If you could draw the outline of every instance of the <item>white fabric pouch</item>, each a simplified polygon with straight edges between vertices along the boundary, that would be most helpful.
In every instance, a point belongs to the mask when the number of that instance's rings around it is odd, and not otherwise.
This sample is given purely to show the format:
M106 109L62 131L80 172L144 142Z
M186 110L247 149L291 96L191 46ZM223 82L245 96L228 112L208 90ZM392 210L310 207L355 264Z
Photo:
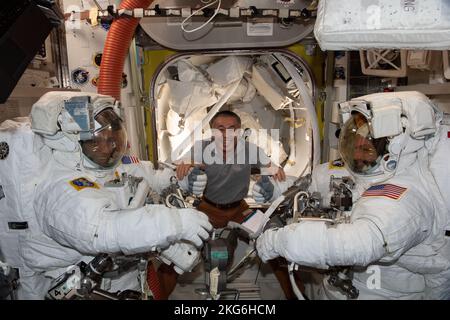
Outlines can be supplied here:
M430 49L439 50L448 49L450 45L450 2L446 0L417 0L413 1L399 0L354 0L350 1L332 0L323 0L319 3L314 33L322 50L338 50L381 49Z

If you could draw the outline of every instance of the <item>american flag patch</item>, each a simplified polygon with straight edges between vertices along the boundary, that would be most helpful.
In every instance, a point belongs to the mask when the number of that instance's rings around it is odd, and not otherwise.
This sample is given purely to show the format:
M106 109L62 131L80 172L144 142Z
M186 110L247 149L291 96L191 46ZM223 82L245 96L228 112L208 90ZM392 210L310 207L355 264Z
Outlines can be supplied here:
M135 156L131 156L125 155L124 157L123 155L121 162L122 160L122 164L128 164L135 163L139 163L139 159Z
M362 195L362 197L385 197L396 200L400 199L402 196L407 190L407 188L406 188L391 184L383 184L379 185L373 186L366 190Z

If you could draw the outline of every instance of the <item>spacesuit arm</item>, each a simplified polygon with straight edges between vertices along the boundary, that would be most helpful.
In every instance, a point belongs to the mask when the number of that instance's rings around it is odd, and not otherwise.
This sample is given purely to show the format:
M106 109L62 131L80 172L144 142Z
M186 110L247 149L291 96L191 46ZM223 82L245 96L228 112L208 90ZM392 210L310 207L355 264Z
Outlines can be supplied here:
M46 183L39 188L35 199L35 210L44 233L61 245L73 248L84 254L96 254L100 252L121 252L128 254L151 251L157 247L164 248L174 241L184 239L192 242L199 246L203 243L200 238L204 239L209 236L206 230L210 227L206 216L191 209L173 209L160 205L154 205L128 210L116 210L117 207L110 195L101 188L88 187L78 190L70 185L66 180L55 183Z
M406 252L420 244L429 237L432 232L435 219L435 212L432 203L422 194L418 193L411 187L399 200L392 200L382 197L378 198L362 197L358 200L357 204L354 209L352 215L356 221L361 220L367 221L377 226L383 238L386 253L382 260L388 262L395 261Z
M432 228L433 211L429 204L412 192L406 194L399 200L393 200L382 197L362 197L355 206L352 212L352 222L347 224L340 224L335 227L328 227L322 222L305 221L287 226L281 229L267 231L258 241L258 250L262 258L266 260L280 255L291 261L308 266L323 267L335 265L359 265L364 266L381 259L385 262L395 261L402 255L425 240L429 235Z
M152 251L158 248L167 248L169 245L177 240L182 228L180 218L177 209L172 209L162 205L150 205L138 209L114 211L102 210L100 214L100 220L92 244L93 249L97 252L122 252L126 254L132 254Z
M281 256L285 258L289 261L303 265L322 269L326 269L330 266L367 265L373 261L379 260L385 253L383 238L377 227L369 221L359 220L351 224L341 224L336 227L327 227L325 223L319 222L305 221L298 223L289 225L281 229L267 231L258 239L257 246L258 252L261 258L265 261Z

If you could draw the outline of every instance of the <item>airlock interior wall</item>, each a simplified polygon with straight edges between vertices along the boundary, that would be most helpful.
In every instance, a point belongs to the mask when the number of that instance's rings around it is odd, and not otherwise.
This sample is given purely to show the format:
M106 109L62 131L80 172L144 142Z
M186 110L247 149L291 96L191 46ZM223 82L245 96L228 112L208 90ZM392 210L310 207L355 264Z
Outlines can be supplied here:
M317 89L317 93L322 91L324 81L323 77L324 59L324 54L312 45L308 47L304 45L297 44L289 47L289 51L302 58L309 68L311 68ZM144 73L145 88L148 90L146 94L151 95L150 91L155 89L155 87L150 88L152 79L156 76L164 69L163 62L167 61L175 52L168 50L146 50L144 54L143 75ZM154 127L156 118L152 116L152 111L155 107L150 98L150 103L149 108L146 108L146 127L148 151L149 160L156 162L158 158L158 153L161 149L157 142L157 138L161 135L160 128L167 129L164 126ZM316 94L315 104L317 113L321 136L322 136L323 120L323 101L320 94ZM285 128L287 123L283 123ZM160 111L165 108L159 108ZM276 117L281 118L277 114ZM202 53L203 57L206 54ZM159 119L159 124L162 124ZM297 120L297 125L300 123ZM274 112L273 108L270 109Z
M174 161L177 156L172 153L174 146L179 145L193 129L194 122L202 120L208 113L207 107L214 106L217 101L213 99L199 104L195 101L188 107L183 107L196 111L183 116L184 111L179 108L183 96L179 97L179 102L174 96L174 83L178 85L182 81L174 81L171 75L180 63L187 62L201 69L209 70L208 68L232 56L250 60L252 67L249 76L250 84L255 76L254 67L260 65L262 61L272 63L272 54L279 50L269 51L251 51L203 53L178 55L159 68L158 73L154 76L150 91L151 100L154 104L155 129L157 145L157 156L159 161ZM298 175L309 162L311 154L312 138L309 123L309 114L300 100L300 104L277 104L267 100L267 95L258 88L255 95L244 101L238 99L233 102L228 101L223 108L232 110L239 114L243 121L243 128L251 128L257 134L259 129L277 129L279 136L282 147L279 152L280 158L271 158L275 162L279 161L289 175ZM307 87L316 94L314 78L305 62L287 51L285 55L292 60L300 71ZM257 73L262 77L273 81L274 75L263 71ZM223 92L223 88L216 88L215 93L219 99ZM291 97L295 102L296 89L294 84ZM276 143L265 149L267 153L271 153ZM281 95L282 99L293 101L286 96ZM269 81L275 89L277 85ZM270 139L272 131L267 131ZM200 95L197 99L205 99ZM207 129L204 135L208 136ZM251 136L250 141L255 138ZM261 145L263 149L267 146Z
M164 50L148 50L143 53L144 60L141 66L143 76L145 95L146 97L150 97L150 92L152 79L158 69L168 58L176 53L175 51L162 49ZM154 107L150 100L147 99L145 111L145 118L146 146L148 159L156 165L157 163L157 134L154 122Z

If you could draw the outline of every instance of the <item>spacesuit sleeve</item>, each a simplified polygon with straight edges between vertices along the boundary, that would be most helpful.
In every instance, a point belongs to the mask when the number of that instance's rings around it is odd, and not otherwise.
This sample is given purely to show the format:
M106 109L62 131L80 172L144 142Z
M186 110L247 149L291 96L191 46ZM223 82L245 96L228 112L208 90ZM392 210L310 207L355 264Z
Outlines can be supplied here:
M177 214L172 214L171 209L164 206L147 206L136 209L124 210L115 210L117 207L113 199L99 185L95 184L91 187L76 188L70 184L71 179L62 179L58 181L43 183L37 190L34 205L39 224L45 234L63 246L71 247L84 254L90 254L120 252L127 254L142 252L147 252L156 247L165 247L175 240L177 235L180 231L180 222L175 218Z
M417 193L413 191L409 191L399 200L393 200L385 198L372 199L364 196L360 198L354 211L353 216L356 221L360 220L369 221L376 225L382 235L386 253L383 261L392 261L397 259L404 253L413 247L424 241L432 232L434 217L434 210L432 204L426 200Z
M352 215L352 222L348 224L340 224L335 227L327 227L324 223L318 222L305 221L287 226L275 233L274 243L276 252L287 259L303 265L324 268L328 266L344 265L354 265L365 266L375 261L381 260L386 262L394 261L407 251L421 242L429 235L432 219L427 214L433 210L426 207L430 204L423 203L419 200L413 201L413 194L407 194L399 201L380 198L361 198L356 205Z
M303 221L299 223L288 225L274 234L276 238L272 240L274 244L275 250L280 256L284 257L289 261L303 265L322 269L326 269L330 266L347 265L357 265L364 266L382 257L385 253L382 236L376 226L369 222L365 221L359 221L352 224L341 224L334 228L329 228L324 222Z

